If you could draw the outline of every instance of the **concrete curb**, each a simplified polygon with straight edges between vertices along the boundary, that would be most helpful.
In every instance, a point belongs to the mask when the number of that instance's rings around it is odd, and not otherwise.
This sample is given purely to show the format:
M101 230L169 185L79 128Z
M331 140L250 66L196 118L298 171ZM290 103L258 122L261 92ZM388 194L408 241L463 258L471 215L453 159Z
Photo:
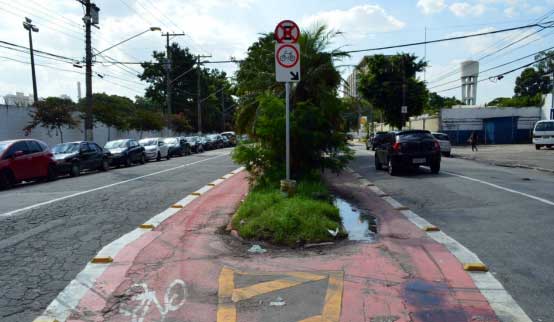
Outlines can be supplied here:
M204 186L172 205L167 209L153 217L137 228L110 243L102 248L85 267L64 289L50 304L42 314L32 322L41 322L50 321L65 322L69 316L75 309L83 297L88 291L93 290L97 278L101 276L110 265L117 265L117 263L105 260L99 261L94 261L95 258L115 258L123 248L142 237L154 239L160 233L152 232L152 228L154 228L180 211L197 198L223 182L244 170L243 166ZM147 235L149 232L151 236Z
M367 179L362 177L361 175L350 168L346 170L357 177L359 182L385 201L404 216L415 225L426 232L427 236L446 247L461 263L470 267L478 267L480 270L466 270L471 277L476 286L487 300L499 319L504 322L532 322L532 321L496 278L490 272L486 271L486 265L484 265L477 255L466 248L461 244L421 217L384 192ZM427 229L433 227L437 229Z
M517 163L517 164L497 162L498 161L492 161L484 160L472 157L461 155L456 154L452 154L453 159L454 158L473 161L494 166L513 168L517 168L533 170L554 174L554 169L549 169L540 167L536 167Z

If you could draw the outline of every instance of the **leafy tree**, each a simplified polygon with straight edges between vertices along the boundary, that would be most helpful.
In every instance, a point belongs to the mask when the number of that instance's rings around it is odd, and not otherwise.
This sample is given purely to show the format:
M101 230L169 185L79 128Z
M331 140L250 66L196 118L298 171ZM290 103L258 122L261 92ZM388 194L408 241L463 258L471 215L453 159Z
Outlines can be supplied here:
M455 97L444 97L434 92L429 93L428 103L425 109L425 112L432 113L438 113L441 109L446 108L450 108L455 105L462 105L463 103Z
M160 112L154 111L147 109L141 108L137 108L130 118L129 121L130 128L136 130L140 132L141 139L144 131L158 131L162 130L165 124L163 116Z
M521 74L516 78L516 82L514 90L515 96L523 96L532 97L538 94L545 94L549 92L550 86L550 78L546 75L542 75L542 73L534 68L530 67L523 70Z
M40 126L47 129L50 136L50 130L56 130L56 135L60 134L60 141L62 144L64 140L63 135L63 128L66 127L71 129L76 127L80 124L78 118L74 116L76 109L75 104L69 99L54 97L49 97L43 100L34 103L34 108L29 114L32 119L28 125L23 129L26 135L29 135L35 127Z
M292 89L291 106L291 168L293 176L297 177L308 174L314 170L328 168L334 170L342 169L352 157L352 152L346 144L343 119L344 105L337 96L337 91L341 81L340 74L334 66L334 61L342 56L336 51L327 50L336 33L330 32L323 26L302 33L299 43L302 49L302 70L301 81ZM247 56L241 64L237 74L237 93L240 97L236 117L236 130L247 134L256 143L239 146L234 153L234 159L238 162L246 165L249 170L260 178L277 179L284 177L285 147L285 136L284 85L275 82L273 34L266 34L259 38L248 50Z
M134 102L127 97L115 95L109 95L105 93L95 93L93 96L93 118L95 122L100 122L107 126L108 130L108 134L107 141L111 140L111 127L115 128L119 130L125 130L129 128L129 116L134 110ZM86 99L82 99L79 103L80 109L84 111Z
M539 93L534 96L515 96L511 98L500 97L493 100L487 104L487 106L506 107L523 107L538 106L542 106L544 102L543 96Z
M554 70L554 51L545 51L547 52L542 52L534 56L536 62L538 62L533 66L542 74L551 74Z
M401 112L401 107L403 103L402 91L405 84L406 99L405 103L408 107L408 112L405 117L421 114L428 98L428 93L424 82L416 78L416 73L422 72L427 65L426 62L417 59L415 55L402 53L393 56L377 55L366 57L362 63L364 67L360 71L359 91L374 107L383 111L385 122L399 128L403 126L403 116Z
M191 127L189 122L186 118L183 113L178 113L180 114L175 114L170 117L170 119L169 124L171 129L175 132L180 134L191 130Z

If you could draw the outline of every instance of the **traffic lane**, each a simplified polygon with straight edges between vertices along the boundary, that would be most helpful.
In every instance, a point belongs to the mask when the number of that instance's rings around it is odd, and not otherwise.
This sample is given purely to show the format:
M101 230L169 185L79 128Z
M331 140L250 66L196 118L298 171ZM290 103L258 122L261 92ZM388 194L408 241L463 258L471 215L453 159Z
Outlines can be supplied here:
M0 320L8 322L32 321L83 268L90 259L105 245L134 229L139 225L197 189L237 168L227 153L216 159L206 158L205 162L133 181L46 205L9 218L0 219L0 226L2 230L0 244L0 284ZM5 238L5 232L9 232L10 236ZM145 170L149 167L135 167Z
M554 226L553 207L535 200L475 182L449 175L443 172L437 175L430 174L427 169L394 177L383 171L375 171L373 154L359 150L351 166L355 170L376 184L386 192L430 222L440 227L444 232L457 240L481 258L509 292L533 320L550 321L554 315L554 257L548 255L554 242ZM536 192L529 182L521 180L522 177L543 180L538 186L550 182L550 187L554 182L553 178L531 170L493 167L485 167L481 164L470 161L443 158L442 170L487 180L496 180L497 184L510 188L527 188L526 193Z
M184 157L174 158L167 161L163 160L159 162L153 161L147 163L143 165L134 165L128 168L111 168L108 172L94 171L83 173L78 177L74 177L64 176L55 181L30 183L19 185L9 190L0 191L0 218L6 216L6 213L36 204L58 198L62 198L82 191L86 191L107 185L135 178L144 174L155 172L194 162L227 153L229 153L229 149L221 149Z

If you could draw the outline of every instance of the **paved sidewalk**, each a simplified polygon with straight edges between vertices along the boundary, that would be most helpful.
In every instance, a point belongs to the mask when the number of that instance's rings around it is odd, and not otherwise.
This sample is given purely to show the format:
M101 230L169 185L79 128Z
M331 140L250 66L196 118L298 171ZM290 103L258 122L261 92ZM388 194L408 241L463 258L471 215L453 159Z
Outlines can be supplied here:
M554 173L554 149L541 148L541 150L536 150L534 145L530 144L515 144L511 145L482 145L478 146L479 152L472 152L470 146L459 146L453 147L452 156L494 165L510 167L517 167L533 169Z
M252 254L247 251L251 244L241 242L221 231L247 191L246 174L242 171L201 196L156 228L122 249L111 264L96 264L108 266L72 311L68 321L167 321L223 322L246 321L281 322L352 322L356 321L385 322L427 322L498 321L490 306L456 258L441 245L430 239L423 232L366 187L361 187L354 175L346 172L339 176L329 175L327 179L337 193L379 218L379 240L375 244L344 241L330 247L293 250L268 247L265 254Z

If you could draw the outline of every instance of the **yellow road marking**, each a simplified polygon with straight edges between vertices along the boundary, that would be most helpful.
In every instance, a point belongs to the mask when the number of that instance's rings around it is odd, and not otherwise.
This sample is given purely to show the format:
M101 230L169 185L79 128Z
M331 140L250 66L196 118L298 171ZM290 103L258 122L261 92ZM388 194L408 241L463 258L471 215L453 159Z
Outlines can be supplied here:
M238 302L244 300L249 299L256 296L268 293L275 291L292 287L303 283L303 281L297 280L296 281L292 280L281 279L257 284L243 288L236 289L233 291L232 300L234 302Z
M231 297L233 293L234 287L234 273L232 269L225 267L221 270L219 279L218 302L217 318L217 322L236 322L236 306L231 301Z
M318 316L309 317L311 318L304 319L298 322L322 322L322 316L320 315L316 315Z
M322 321L339 321L341 309L343 288L343 272L336 272L329 275L329 279L325 302L322 314Z

